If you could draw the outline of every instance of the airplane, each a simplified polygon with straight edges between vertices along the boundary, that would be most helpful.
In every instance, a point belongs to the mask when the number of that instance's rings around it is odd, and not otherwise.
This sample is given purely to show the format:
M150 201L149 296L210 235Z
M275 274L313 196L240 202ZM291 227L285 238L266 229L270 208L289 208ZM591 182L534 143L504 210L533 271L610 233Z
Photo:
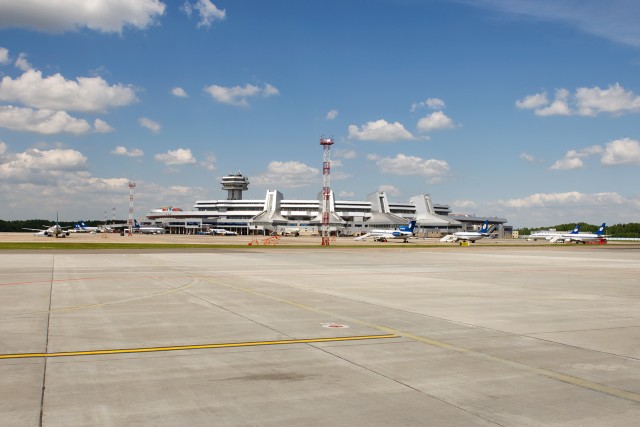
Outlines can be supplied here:
M238 234L235 232L224 229L211 229L210 231L212 235L220 235L231 236L235 236Z
M595 233L581 233L577 232L563 235L562 238L565 243L575 242L578 243L596 242L601 241L606 242L606 233L605 235L606 227L606 223L603 223L598 229ZM580 227L578 226L574 231Z
M83 233L87 232L90 233L103 232L104 230L103 228L97 227L87 226L83 221L79 221L81 222L75 224L73 232L79 233Z
M64 230L69 227L63 227L59 226L58 221L58 215L56 215L56 224L52 226L48 227L49 226L43 226L47 229L42 229L22 228L30 231L35 231L34 236L52 237L61 238L69 237L70 233L68 230Z
M449 242L466 241L472 243L485 237L489 236L488 230L489 226L488 220L485 220L480 230L471 232L462 231L453 233L452 235L448 235L439 240L442 242Z
M394 240L399 239L403 240L403 243L407 243L409 238L414 237L414 229L416 224L416 220L412 220L405 226L401 226L394 230L374 229L361 236L355 238L356 241L364 240L369 237L372 237L374 241L386 242L390 239Z
M568 234L574 235L572 234L578 234L580 229L580 224L578 224L570 233L566 233L561 231L549 230L543 230L537 231L533 233L529 236L528 240L532 240L536 241L538 239L544 239L550 241L551 243L555 243L559 241L562 242L564 241L563 235L564 236Z
M284 229L281 234L284 236L291 236L298 237L300 234L300 228L296 227L290 227Z
M162 227L146 226L140 226L140 225L135 218L134 221L134 228L133 226L134 231L144 234L164 234L166 230Z

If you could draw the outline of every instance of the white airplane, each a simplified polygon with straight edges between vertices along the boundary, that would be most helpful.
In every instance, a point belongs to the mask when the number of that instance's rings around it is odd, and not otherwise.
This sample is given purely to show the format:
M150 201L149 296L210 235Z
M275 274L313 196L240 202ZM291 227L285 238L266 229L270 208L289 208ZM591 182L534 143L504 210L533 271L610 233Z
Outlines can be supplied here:
M69 236L70 232L68 230L64 230L69 227L63 227L59 226L58 221L58 215L56 218L56 224L50 227L46 226L48 228L42 229L23 228L26 230L35 231L34 236L45 237L49 237L64 238Z
M451 235L448 235L439 240L442 242L451 242L466 241L472 243L485 237L489 236L488 230L489 228L488 220L485 221L479 231L467 232L465 231L457 232Z
M286 228L282 231L282 235L285 236L291 236L298 237L300 234L300 228L296 227L291 228L290 226L290 228Z
M536 241L539 239L544 239L555 243L559 241L564 241L563 236L567 234L577 234L580 228L579 224L569 233L562 231L557 231L553 229L551 230L540 230L533 233L529 236L527 240L532 240Z
M135 218L134 221L134 228L133 226L134 231L144 234L164 234L166 230L162 227L146 226L140 226L140 225Z
M79 221L81 222L75 224L73 232L80 233L94 233L106 231L102 228L98 227L88 226L82 221Z
M236 235L238 234L235 232L224 229L211 229L211 234L214 235L237 236Z
M401 226L394 230L374 229L361 236L355 238L356 241L364 240L367 238L372 237L374 241L386 242L390 239L396 240L397 239L401 239L405 243L407 243L409 238L414 236L413 232L417 221L411 221L405 226Z
M594 242L601 241L606 242L606 236L605 232L606 228L606 223L603 223L598 229L595 233L584 233L574 232L561 236L565 243L575 242L584 244L588 242ZM574 230L579 229L579 225Z

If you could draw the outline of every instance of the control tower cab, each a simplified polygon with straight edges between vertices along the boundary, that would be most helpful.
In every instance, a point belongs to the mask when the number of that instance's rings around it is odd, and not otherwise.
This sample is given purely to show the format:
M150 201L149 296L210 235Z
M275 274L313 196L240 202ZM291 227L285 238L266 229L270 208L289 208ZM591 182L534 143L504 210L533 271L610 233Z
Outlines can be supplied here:
M222 183L222 189L228 191L227 200L242 200L242 192L248 190L249 181L248 177L244 177L239 171L237 174L230 174L222 178L221 185Z

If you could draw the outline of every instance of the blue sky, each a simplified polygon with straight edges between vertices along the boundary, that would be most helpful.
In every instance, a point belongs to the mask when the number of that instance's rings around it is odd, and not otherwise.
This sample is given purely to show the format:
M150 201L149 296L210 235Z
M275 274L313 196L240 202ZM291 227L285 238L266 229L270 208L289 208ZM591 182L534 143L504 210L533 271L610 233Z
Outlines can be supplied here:
M226 198L218 182L227 173L241 171L252 182L244 198L263 199L267 189L279 189L287 199L315 198L322 185L320 136L333 136L331 186L339 199L363 200L376 189L386 191L392 201L406 201L412 196L428 192L436 203L449 203L455 212L505 217L516 227L585 221L593 223L640 222L640 3L633 0L534 0L334 0L316 1L104 0L100 2L26 0L0 2L0 197L3 203L2 219L54 218L57 211L64 220L111 218L113 206L120 219L128 214L129 180L136 181L135 217L139 217L152 208L169 205L190 209L195 200Z

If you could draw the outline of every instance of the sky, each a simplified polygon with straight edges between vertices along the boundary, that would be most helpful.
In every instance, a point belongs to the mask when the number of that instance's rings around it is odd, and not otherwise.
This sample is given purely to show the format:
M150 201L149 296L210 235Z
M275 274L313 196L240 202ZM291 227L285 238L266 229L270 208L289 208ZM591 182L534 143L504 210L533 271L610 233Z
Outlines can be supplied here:
M96 219L127 218L129 207L129 182L135 182L134 217L142 217L151 209L169 205L191 210L196 200L225 199L220 177L239 171L251 181L244 199L264 199L267 188L280 190L286 199L315 199L323 184L321 136L334 138L331 154L331 187L339 200L364 200L374 191L385 191L391 201L404 202L418 194L430 194L434 203L449 204L453 212L505 218L516 228L581 222L610 224L640 222L640 20L640 2L633 0L297 0L176 0L58 0L0 0L0 219Z

